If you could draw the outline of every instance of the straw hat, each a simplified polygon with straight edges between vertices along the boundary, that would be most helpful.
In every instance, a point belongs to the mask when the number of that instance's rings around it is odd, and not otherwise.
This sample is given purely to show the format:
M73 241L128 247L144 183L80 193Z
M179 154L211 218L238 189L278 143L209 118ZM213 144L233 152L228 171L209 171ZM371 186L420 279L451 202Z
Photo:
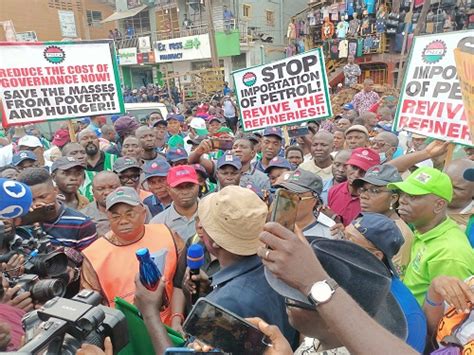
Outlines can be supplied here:
M201 224L209 236L221 247L231 253L242 256L247 256L256 254L258 248L261 244L259 240L259 235L263 229L268 211L266 204L251 190L237 186L228 186L218 192L210 194L199 202L198 210L198 214Z

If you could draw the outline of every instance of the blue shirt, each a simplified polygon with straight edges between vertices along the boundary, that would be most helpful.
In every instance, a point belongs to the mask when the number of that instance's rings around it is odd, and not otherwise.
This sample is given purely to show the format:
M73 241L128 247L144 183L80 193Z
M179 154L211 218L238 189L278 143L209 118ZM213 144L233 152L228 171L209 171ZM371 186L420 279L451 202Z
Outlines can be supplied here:
M334 185L334 178L331 178L331 179L324 181L322 192L320 196L320 197L326 207L328 204L328 192L330 188Z
M256 255L243 258L239 261L222 269L213 275L212 282L213 291L205 297L209 300L243 318L250 317L260 317L269 324L276 325L282 332L291 344L295 344L296 331L290 326L286 312L284 298L274 291L267 282L264 273L264 268L259 257Z
M143 203L149 208L150 212L153 217L161 212L167 208L168 206L165 207L158 198L154 195L150 195L143 200Z
M392 277L391 290L392 294L398 302L404 314L407 321L408 331L408 336L405 342L421 354L424 351L427 333L427 321L425 316L415 297L407 287L396 277Z

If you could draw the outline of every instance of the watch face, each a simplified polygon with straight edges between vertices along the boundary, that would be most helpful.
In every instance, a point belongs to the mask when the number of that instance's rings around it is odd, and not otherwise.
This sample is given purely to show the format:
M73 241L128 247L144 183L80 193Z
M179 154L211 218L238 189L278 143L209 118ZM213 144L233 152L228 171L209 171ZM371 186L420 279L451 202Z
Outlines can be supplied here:
M333 291L329 285L325 282L317 282L312 286L311 291L311 295L313 299L319 303L325 302L329 300L333 292Z

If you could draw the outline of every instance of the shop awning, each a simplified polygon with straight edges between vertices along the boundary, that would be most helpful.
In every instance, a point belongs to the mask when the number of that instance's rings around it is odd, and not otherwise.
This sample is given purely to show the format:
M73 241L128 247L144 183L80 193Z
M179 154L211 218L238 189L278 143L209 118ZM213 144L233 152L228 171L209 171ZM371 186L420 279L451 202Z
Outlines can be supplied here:
M102 21L100 23L104 23L118 20L135 16L136 15L146 8L147 8L147 5L141 5L141 6L131 9L125 11L115 12L111 15Z

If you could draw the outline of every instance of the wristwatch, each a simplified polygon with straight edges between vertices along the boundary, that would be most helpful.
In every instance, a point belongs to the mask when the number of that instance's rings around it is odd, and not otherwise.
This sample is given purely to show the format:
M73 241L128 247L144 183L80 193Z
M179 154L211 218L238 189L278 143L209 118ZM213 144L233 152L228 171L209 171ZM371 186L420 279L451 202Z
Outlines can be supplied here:
M314 283L312 286L308 296L308 300L315 306L328 302L331 298L335 291L339 286L336 281L330 278Z

